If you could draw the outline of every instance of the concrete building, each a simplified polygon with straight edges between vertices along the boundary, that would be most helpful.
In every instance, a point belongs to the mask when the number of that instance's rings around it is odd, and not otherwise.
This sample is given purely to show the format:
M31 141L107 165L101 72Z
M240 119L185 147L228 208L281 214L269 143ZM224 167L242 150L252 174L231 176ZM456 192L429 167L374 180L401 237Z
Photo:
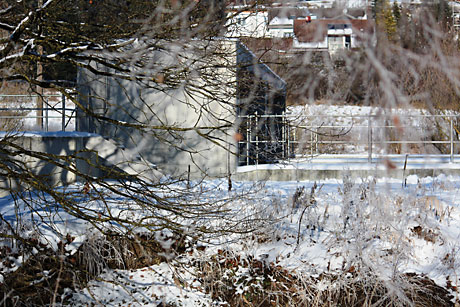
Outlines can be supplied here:
M194 41L188 47L171 50L144 52L146 67L136 67L128 62L125 66L131 76L97 75L86 69L80 69L78 80L80 95L80 102L89 112L78 112L77 130L99 134L114 143L126 153L124 158L134 161L141 160L157 167L165 173L177 176L199 177L204 174L214 177L227 176L235 172L239 162L248 159L238 157L247 154L247 150L242 152L236 142L243 141L237 137L244 116L256 113L283 112L285 107L285 83L266 66L256 62L254 55L236 40L220 40L211 42ZM180 74L184 68L183 78L174 79L177 84L171 84L172 80L165 72ZM271 134L273 130L261 130ZM250 143L252 155L255 150ZM94 69L99 69L98 64L94 64ZM205 54L196 50L206 50ZM177 65L178 60L183 62Z

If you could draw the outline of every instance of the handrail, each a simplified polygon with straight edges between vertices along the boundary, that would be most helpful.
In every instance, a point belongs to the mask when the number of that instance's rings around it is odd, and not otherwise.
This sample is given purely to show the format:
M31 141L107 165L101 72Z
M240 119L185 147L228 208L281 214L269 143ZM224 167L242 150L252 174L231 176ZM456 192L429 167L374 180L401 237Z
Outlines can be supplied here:
M355 145L365 146L361 150L367 150L368 162L372 162L376 155L374 146L379 145L383 148L389 145L399 145L399 150L403 150L404 145L412 145L416 144L437 146L446 145L445 151L450 157L450 162L454 163L454 156L459 149L460 140L458 139L459 131L456 123L460 123L460 115L454 114L423 114L407 115L403 114L359 115L294 115L279 114L273 115L272 114L247 114L238 116L240 125L245 128L239 132L245 137L240 142L240 154L247 155L246 160L248 164L251 159L258 163L257 157L261 154L265 147L274 152L277 146L281 147L280 151L284 153L283 159L288 159L292 156L312 157L321 153L322 146ZM402 132L410 131L406 128L415 128L406 120L421 119L431 118L436 121L433 135L422 135L418 138ZM360 129L361 138L351 138L352 132ZM276 126L282 133L278 133L270 126ZM342 119L340 123L334 124L338 118ZM413 154L408 151L400 154ZM342 153L351 153L344 149ZM397 123L394 122L397 115ZM355 150L352 154L358 154ZM311 119L320 119L315 121Z
M54 125L54 130L58 129L58 131L66 131L71 123L73 126L76 118L76 109L72 101L66 101L65 95L59 94L47 94L39 95L37 94L23 95L0 94L0 112L10 112L14 114L0 114L0 120L17 120L22 121L28 119L37 119L37 124L32 127L22 127L23 130L39 130L48 131ZM19 107L14 106L10 107L5 107L2 105L17 103L14 101L2 101L1 98L19 98L18 103L22 103L33 104L38 97L44 99L43 107L33 107L29 106ZM61 98L59 99L54 99L51 103L50 98ZM23 98L28 98L28 100L23 101ZM73 131L76 127L71 127Z
M310 117L315 118L321 117L328 118L341 118L345 117L350 118L380 118L393 119L389 116L396 116L401 118L414 117L441 117L439 118L448 117L460 117L460 115L452 114L415 114L411 115L397 114L389 114L387 115L383 114L353 115L345 114L341 115L315 114L303 114L299 115L285 114L286 115L280 114L262 114L258 115L254 114L246 114L242 115L238 115L238 117L243 118L255 117L264 118L281 117L279 118L286 117L292 119L306 118Z
M0 98L3 97L60 97L63 95L59 94L23 94L0 94Z

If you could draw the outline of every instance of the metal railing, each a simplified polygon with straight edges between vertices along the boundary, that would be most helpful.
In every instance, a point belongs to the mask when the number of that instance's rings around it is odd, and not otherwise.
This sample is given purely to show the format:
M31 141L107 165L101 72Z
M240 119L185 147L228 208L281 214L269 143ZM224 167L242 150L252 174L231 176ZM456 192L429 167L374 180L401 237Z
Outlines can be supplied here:
M75 130L76 109L74 104L66 99L65 95L57 94L29 95L4 95L0 94L0 130L18 129L24 131L38 130L41 131L71 131ZM39 99L43 100L41 104L37 103Z
M410 115L392 114L387 116L377 115L304 115L297 117L286 115L262 115L254 114L250 115L239 116L240 126L240 134L244 137L239 143L240 165L246 165L264 163L270 160L289 160L293 158L310 158L322 154L366 154L370 163L377 157L390 154L411 154L449 155L450 162L454 162L454 158L459 148L459 139L460 115ZM258 159L262 154L265 159Z

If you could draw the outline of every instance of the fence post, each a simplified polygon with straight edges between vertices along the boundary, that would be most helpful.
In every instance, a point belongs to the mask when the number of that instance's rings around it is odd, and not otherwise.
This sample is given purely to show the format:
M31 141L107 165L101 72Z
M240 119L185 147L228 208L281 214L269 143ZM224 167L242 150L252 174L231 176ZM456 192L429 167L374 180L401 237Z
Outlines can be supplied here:
M371 120L371 116L369 113L368 122L368 162L371 163L372 163L372 131Z
M251 135L250 130L251 120L251 116L249 115L245 118L247 118L246 123L246 152L247 150L246 159L246 165L250 165L250 160L249 156L250 148Z
M287 149L287 156L289 162L290 160L290 129L289 122L285 116L286 128L286 133Z
M452 163L454 159L453 155L454 151L453 134L453 118L454 117L450 116L450 162Z
M60 130L65 131L65 103L66 101L65 96L66 95L62 94L61 102L62 106L62 121L61 126L62 124L62 129Z
M46 101L45 118L46 127L45 125L45 131L48 132L49 128L49 112L48 114L49 110L49 103L48 99L50 98L47 98ZM43 111L43 105L42 107L42 113Z
M319 136L318 127L316 127L315 130L315 154L318 155L320 154L319 148L318 143L319 145Z
M283 157L284 159L288 159L287 152L287 137L286 139L287 134L286 125L286 120L285 113L283 110L281 120L282 121L282 125L283 129L282 128L283 133L282 137L283 153ZM278 124L278 121L277 122Z
M292 143L293 157L296 158L296 151L298 151L298 148L297 133L296 127L295 126L293 130L292 130L293 139ZM290 134L291 132L291 131L289 132Z
M258 119L258 113L256 110L255 115L255 125L256 131L255 129L256 134L255 138L256 144L256 154L255 159L256 157L255 165L258 165L259 159L259 147L258 140L259 142Z
M310 124L310 150L311 158L313 158L314 143L313 140L313 126L311 122Z

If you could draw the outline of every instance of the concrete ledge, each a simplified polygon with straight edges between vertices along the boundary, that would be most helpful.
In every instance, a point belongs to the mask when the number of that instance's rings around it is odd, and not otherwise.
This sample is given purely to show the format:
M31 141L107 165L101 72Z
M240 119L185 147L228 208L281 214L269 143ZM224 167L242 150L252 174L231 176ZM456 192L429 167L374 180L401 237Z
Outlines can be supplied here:
M4 161L14 158L16 162L10 161L10 167L14 168L15 162L26 166L39 180L43 180L52 186L66 185L74 182L83 180L73 171L65 168L74 168L83 176L87 176L95 178L125 178L130 175L137 176L142 179L149 180L160 180L164 175L151 164L138 155L136 151L127 151L120 148L110 141L97 134L82 132L21 132L13 133L0 132L0 138L10 138L10 142L27 151L38 153L50 154L47 158L56 159L55 163L34 156L34 154L21 153L14 156L4 156ZM0 178L0 196L7 194L13 189L23 189L24 180L8 177L10 178ZM55 164L62 164L62 168ZM12 147L11 150L17 150Z
M52 186L65 185L81 180L74 172L65 169L68 167L74 168L83 174L93 177L100 177L105 175L101 168L96 167L98 164L102 165L96 153L86 149L86 145L91 139L100 137L96 134L73 132L19 132L15 134L0 132L0 138L11 137L10 142L27 151L39 153L44 153L62 157L55 161L65 166L61 167L50 161L46 161L38 157L24 153L13 156L4 157L3 162L11 164L9 167L14 168L14 162L8 162L12 157L19 164L23 164L29 170L40 180L45 181ZM0 196L8 195L11 189L15 189L19 190L27 188L24 183L20 178L3 178L0 178ZM21 168L15 168L20 172ZM17 149L11 148L14 152ZM50 159L54 158L50 155Z
M403 170L346 170L310 170L300 169L298 170L256 170L248 172L237 172L231 177L235 180L244 181L256 181L260 180L271 181L297 181L314 180L337 179L342 179L345 175L349 175L353 178L366 178L370 176L377 178L387 177L390 178L395 178L403 180ZM450 175L460 175L460 170L452 170L448 169L444 170L440 169L413 169L404 171L404 178L410 175L414 174L420 177L426 177L428 176L435 177L441 174Z
M417 155L409 156L406 163L406 155L393 155L373 157L372 163L369 163L368 157L363 155L325 155L307 159L299 159L277 164L264 164L238 167L236 173L232 176L237 180L261 180L284 181L310 180L341 179L346 174L356 178L364 178L369 176L397 178L402 180L409 175L415 174L421 177L432 176L436 176L440 174L453 175L460 175L460 155L455 155L452 163L450 155Z

